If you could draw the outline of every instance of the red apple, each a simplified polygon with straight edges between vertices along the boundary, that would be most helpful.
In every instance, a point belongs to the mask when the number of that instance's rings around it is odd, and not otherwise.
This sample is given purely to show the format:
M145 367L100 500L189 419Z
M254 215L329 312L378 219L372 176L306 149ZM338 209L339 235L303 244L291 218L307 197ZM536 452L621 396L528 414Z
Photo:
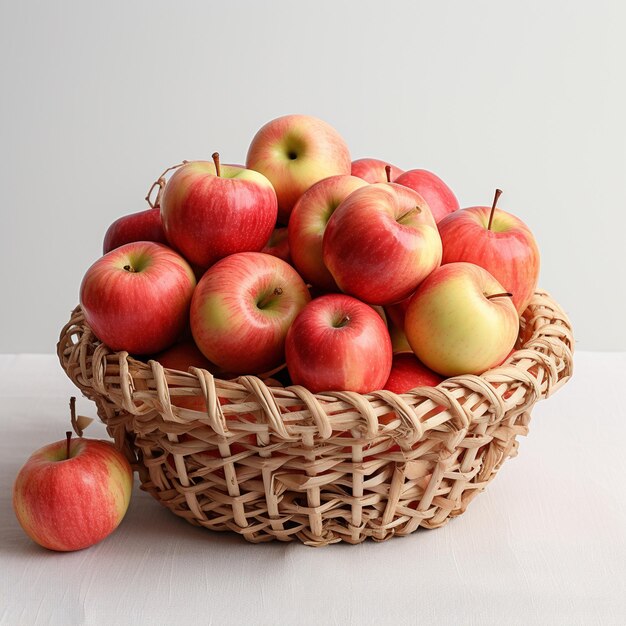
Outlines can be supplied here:
M437 224L447 215L459 209L459 203L453 192L446 184L446 183L433 173L429 171L421 169L413 169L403 173L393 180L398 184L411 188L422 196L428 205Z
M276 257L262 253L248 252L235 254L221 260L208 270L199 283L194 294L191 307L191 329L198 347L209 360L229 372L247 374L267 372L284 363L284 343L287 330L298 313L311 298L305 284L293 267Z
M342 390L366 393L382 388L390 372L392 360L391 342L385 324L379 314L369 306L352 297L341 294L330 294L311 301L296 318L288 332L285 346L287 365L293 383L304 386L314 393L335 390Z
M375 183L394 182L396 178L402 174L403 170L387 162L373 158L362 158L352 162L351 169L351 174L364 180L370 183ZM389 168L388 172L386 168Z
M386 305L401 301L414 291L422 280L440 264L442 251L440 238L435 222L425 201L415 192L405 187L391 183L377 183L356 190L343 201L330 218L324 235L323 246L323 261L341 290L371 304Z
M186 372L192 367L203 369L215 374L219 369L206 358L192 339L175 344L153 358L166 368Z
M196 283L193 272L185 260L170 248L154 242L134 242L113 250L95 262L85 274L80 289L80 302L87 322L97 337L114 351L124 350L134 354L154 354L173 344L186 326L192 294Z
M127 460L110 442L83 438L70 440L70 432L67 439L48 445L34 452L18 474L13 491L13 506L19 522L24 530L35 542L48 549L59 551L70 551L83 549L100 541L114 531L123 518L129 504L133 481L132 470Z
M218 374L219 369L204 356L193 340L189 340L178 343L154 357L163 367L184 372L188 372L190 367L194 367L204 369L214 374ZM204 397L200 395L194 396L185 396L171 395L171 402L173 405L198 411L206 411L206 403Z
M216 366L208 361L193 341L191 340L176 345L155 357L163 367L186 372L192 367L204 369L223 378L229 378L233 375L220 372ZM174 394L170 395L172 405L200 412L207 412L206 400L203 395L182 396ZM240 443L236 442L230 443L230 450L233 455L245 450L241 443L253 445L257 442L254 434L241 436ZM250 414L238 415L228 414L226 419L235 420L246 417L249 421L254 421L254 415ZM194 435L183 434L179 436L179 441L194 441ZM227 398L219 397L218 400L221 406L232 403ZM279 384L270 379L264 379L265 384ZM172 455L171 461L172 468L176 468L176 461ZM202 456L207 455L207 452L196 452L195 454ZM218 457L217 452L208 454L208 456Z
M327 291L338 291L338 287L324 263L322 246L323 238L327 223L334 211L345 198L357 189L368 185L362 179L348 175L339 175L325 178L308 189L300 198L292 211L288 226L289 244L294 265L304 279L317 287Z
M333 175L350 174L351 165L348 147L337 131L327 123L315 117L304 115L287 115L270 121L259 130L251 142L246 159L246 166L263 174L270 180L276 191L278 199L278 215L280 223L287 224L292 210L299 197L316 182Z
M519 332L519 319L509 294L491 274L479 266L468 263L451 263L440 267L424 280L411 299L406 314L404 330L415 355L429 368L442 375L479 374L501 363L513 347Z
M146 210L120 217L110 225L106 232L103 244L103 254L128 243L139 241L150 241L167 244L167 240L162 226L160 208L152 208Z
M422 386L435 386L442 382L443 378L428 368L416 358L415 354L407 353L394 355L390 374L384 388L399 394L408 392L415 388Z
M261 173L234 166L220 165L217 153L214 153L215 163L200 161L190 162L177 169L166 184L161 201L161 211L164 229L170 243L183 254L189 262L206 269L218 260L230 254L245 251L260 251L268 241L276 222L277 208L276 194L271 184Z
M290 248L288 238L288 231L287 227L274 228L269 240L261 251L261 252L275 256L286 262L291 264Z
M538 247L534 237L529 228L516 216L496 208L497 200L501 192L497 191L492 207L473 207L451 214L440 223L439 227L443 245L443 263L462 261L479 265L488 271L498 280L505 290L512 293L513 303L520 315L526 308L536 289L540 267L540 256Z

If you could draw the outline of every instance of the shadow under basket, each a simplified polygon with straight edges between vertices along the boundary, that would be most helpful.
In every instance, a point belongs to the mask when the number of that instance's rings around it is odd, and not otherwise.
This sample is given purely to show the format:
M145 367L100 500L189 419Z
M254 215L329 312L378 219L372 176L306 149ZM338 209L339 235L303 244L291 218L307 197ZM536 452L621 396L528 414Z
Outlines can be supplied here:
M517 454L517 436L527 434L532 406L567 382L572 372L573 335L568 317L546 292L537 292L522 318L516 351L500 366L482 374L453 377L432 388L421 387L400 396L386 390L365 395L349 392L313 394L301 386L269 387L258 377L244 375L233 381L222 380L201 369L192 368L187 373L163 368L157 361L142 362L123 352L113 352L95 337L78 306L61 333L57 351L63 369L86 397L92 399L116 446L126 454L140 478L142 487L178 516L210 530L237 532L250 542L299 540L314 547L338 542L359 543L369 537L377 541L408 534L420 527L436 528L464 512L471 500L493 479L505 460Z

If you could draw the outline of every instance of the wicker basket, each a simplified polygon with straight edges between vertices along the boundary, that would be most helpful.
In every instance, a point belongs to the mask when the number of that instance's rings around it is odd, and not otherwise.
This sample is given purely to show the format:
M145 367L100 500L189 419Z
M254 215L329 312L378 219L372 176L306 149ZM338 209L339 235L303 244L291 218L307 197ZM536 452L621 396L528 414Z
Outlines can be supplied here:
M435 528L464 512L471 499L491 481L505 460L517 452L517 435L527 434L531 407L560 387L571 377L573 340L570 323L562 310L545 292L537 292L523 317L517 349L503 365L478 376L466 375L448 379L435 388L419 388L401 396L384 390L366 395L340 392L313 395L302 387L269 387L259 378L244 375L235 381L221 380L198 368L186 373L165 369L156 361L140 362L124 352L114 353L96 339L78 307L62 331L57 352L64 370L82 392L96 403L98 412L119 449L124 451L139 474L142 487L177 515L208 529L241 533L247 541L297 540L316 546L343 541L356 544L369 537L379 541L413 532L419 527ZM205 413L175 405L177 397L204 396Z

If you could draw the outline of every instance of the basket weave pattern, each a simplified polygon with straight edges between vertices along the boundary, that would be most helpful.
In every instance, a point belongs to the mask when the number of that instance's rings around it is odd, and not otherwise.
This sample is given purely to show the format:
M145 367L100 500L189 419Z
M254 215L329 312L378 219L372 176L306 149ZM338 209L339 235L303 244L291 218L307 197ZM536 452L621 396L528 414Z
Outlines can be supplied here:
M568 317L545 292L537 292L522 319L518 348L501 366L479 376L467 375L447 379L435 388L419 388L402 396L384 390L363 396L349 391L314 395L302 387L269 387L257 377L243 376L234 381L222 380L201 369L191 368L188 374L163 368L157 361L137 361L124 352L112 352L94 336L78 306L61 333L57 354L66 373L87 397L95 401L99 415L119 449L123 450L138 472L143 488L177 515L211 530L238 532L248 541L297 540L316 546L339 542L359 543L368 537L378 540L411 533L419 527L436 528L465 511L470 501L492 480L504 461L517 453L517 435L526 435L534 402L547 397L571 377L573 338ZM206 412L187 408L181 398L202 397Z

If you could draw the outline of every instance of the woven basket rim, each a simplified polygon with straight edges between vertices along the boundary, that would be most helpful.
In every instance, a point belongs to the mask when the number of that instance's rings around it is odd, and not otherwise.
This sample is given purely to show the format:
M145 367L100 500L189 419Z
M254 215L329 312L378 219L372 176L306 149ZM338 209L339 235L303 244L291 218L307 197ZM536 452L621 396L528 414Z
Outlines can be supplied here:
M222 412L215 401L220 391L241 396L253 394L266 413L274 416L272 428L275 434L289 438L278 401L295 401L305 404L321 432L329 430L323 424L326 413L315 408L335 404L339 412L343 406L366 414L372 403L383 402L399 413L412 429L423 430L417 423L411 407L420 401L429 400L435 405L450 407L456 403L454 391L462 388L481 393L494 405L496 414L504 412L501 398L494 387L506 380L513 384L531 387L533 402L546 398L568 381L572 372L574 343L569 320L559 305L545 291L537 290L521 321L518 348L500 365L479 375L468 374L446 378L434 388L421 386L402 394L382 390L364 394L346 391L332 391L314 394L299 385L269 386L256 376L244 375L232 380L224 379L201 368L190 367L187 372L164 367L155 359L141 360L124 351L115 352L97 339L84 319L80 305L74 309L71 319L63 328L57 350L62 366L67 371L68 336L73 328L80 327L81 337L74 347L84 349L88 344L103 371L94 372L92 384L86 386L111 398L110 390L106 389L107 366L114 362L120 373L130 379L129 392L121 395L118 404L131 413L139 414L146 410L137 407L132 377L156 381L156 404L165 421L184 422L208 420L221 434L228 431ZM170 402L170 384L178 388L186 385L203 393L218 410L218 424L207 416L175 407ZM463 420L464 411L453 411L447 417L456 423L453 428L467 428L471 422L471 415ZM527 368L516 367L523 362L527 365L530 360L542 371L542 375L530 374ZM85 390L85 386L70 376L78 386ZM376 429L371 423L368 430L372 435ZM87 365L81 356L82 368Z

